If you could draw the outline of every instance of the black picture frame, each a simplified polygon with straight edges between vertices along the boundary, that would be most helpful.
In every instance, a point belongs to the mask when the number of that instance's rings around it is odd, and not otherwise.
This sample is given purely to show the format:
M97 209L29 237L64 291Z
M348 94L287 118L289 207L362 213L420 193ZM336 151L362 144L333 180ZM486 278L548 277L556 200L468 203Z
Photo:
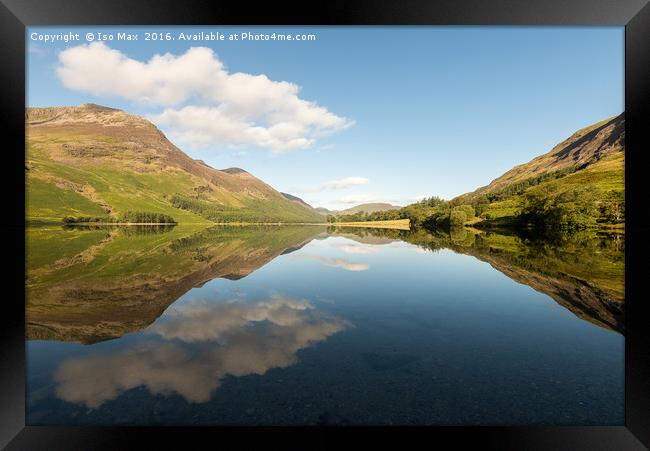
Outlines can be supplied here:
M3 272L5 286L2 307L0 396L0 446L11 450L70 449L129 449L144 440L148 446L178 447L199 439L216 446L227 438L236 439L239 448L261 438L311 448L331 441L335 444L351 433L361 432L377 441L382 441L398 432L401 446L403 437L423 439L432 446L451 439L455 447L471 444L496 449L636 450L650 447L650 354L648 346L648 303L644 296L644 256L648 255L647 234L650 228L644 222L645 162L650 146L645 118L649 117L650 89L650 6L646 0L456 0L429 1L423 0L355 0L297 4L276 2L188 1L152 0L0 0L0 90L2 94L3 158L6 162L1 180L5 213L0 222L5 239L2 247L10 251ZM340 428L100 427L47 427L25 426L25 349L24 266L20 262L24 254L24 190L19 187L24 181L24 165L25 51L25 27L40 25L150 25L428 25L625 26L626 196L626 264L625 427L484 427Z

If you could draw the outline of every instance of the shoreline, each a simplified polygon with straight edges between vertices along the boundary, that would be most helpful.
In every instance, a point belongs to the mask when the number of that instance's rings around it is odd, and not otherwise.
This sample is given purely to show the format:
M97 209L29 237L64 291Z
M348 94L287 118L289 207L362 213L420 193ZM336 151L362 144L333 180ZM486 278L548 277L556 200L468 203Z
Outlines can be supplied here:
M395 221L372 221L335 223L321 222L323 223L307 222L296 223L288 222L213 222L209 221L203 222L148 223L114 222L72 222L66 223L54 221L30 220L26 220L25 227L74 226L121 226L164 225L173 226L194 225L217 226L295 226L356 227L379 228L388 228L410 230L410 221L406 220Z

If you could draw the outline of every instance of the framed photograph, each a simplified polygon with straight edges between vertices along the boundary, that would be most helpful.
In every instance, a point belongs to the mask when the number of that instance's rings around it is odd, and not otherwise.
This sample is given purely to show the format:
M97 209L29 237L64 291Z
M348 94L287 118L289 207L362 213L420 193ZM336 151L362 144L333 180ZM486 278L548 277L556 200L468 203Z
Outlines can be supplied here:
M55 0L50 2L1 0L3 120L7 128L4 229L12 256L5 278L15 294L5 296L7 326L3 328L2 444L10 450L131 448L137 438L176 448L193 439L279 440L304 447L305 438L361 433L383 440L387 432L495 449L640 450L650 446L650 393L644 280L647 129L650 70L650 8L645 0L546 2L473 1L339 2L297 8L283 4Z

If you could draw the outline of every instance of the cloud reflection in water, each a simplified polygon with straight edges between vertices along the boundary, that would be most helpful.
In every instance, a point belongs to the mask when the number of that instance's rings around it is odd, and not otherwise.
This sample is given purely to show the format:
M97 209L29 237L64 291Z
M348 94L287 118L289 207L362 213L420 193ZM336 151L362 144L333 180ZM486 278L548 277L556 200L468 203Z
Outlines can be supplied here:
M165 394L178 393L189 402L206 402L225 376L261 375L272 368L285 368L297 362L297 351L324 340L349 326L347 321L318 312L308 301L291 299L276 295L269 299L249 304L230 302L216 304L204 301L191 302L172 309L146 331L151 337L150 341L104 354L94 354L64 361L55 372L56 394L60 399L96 408L127 390L144 385L152 394Z

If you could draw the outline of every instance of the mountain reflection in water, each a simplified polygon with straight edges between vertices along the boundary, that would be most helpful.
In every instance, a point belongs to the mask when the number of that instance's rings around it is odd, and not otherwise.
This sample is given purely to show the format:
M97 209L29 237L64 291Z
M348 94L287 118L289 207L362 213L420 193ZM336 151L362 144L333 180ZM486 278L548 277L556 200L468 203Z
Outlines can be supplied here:
M466 229L446 233L305 226L205 227L181 225L157 230L116 227L28 229L27 331L28 343L28 417L30 424L205 424L216 422L239 424L312 424L316 422L446 424L550 424L560 411L561 424L614 424L622 414L622 342L624 311L624 236L583 233L546 239ZM506 399L541 389L526 408L514 408Z

